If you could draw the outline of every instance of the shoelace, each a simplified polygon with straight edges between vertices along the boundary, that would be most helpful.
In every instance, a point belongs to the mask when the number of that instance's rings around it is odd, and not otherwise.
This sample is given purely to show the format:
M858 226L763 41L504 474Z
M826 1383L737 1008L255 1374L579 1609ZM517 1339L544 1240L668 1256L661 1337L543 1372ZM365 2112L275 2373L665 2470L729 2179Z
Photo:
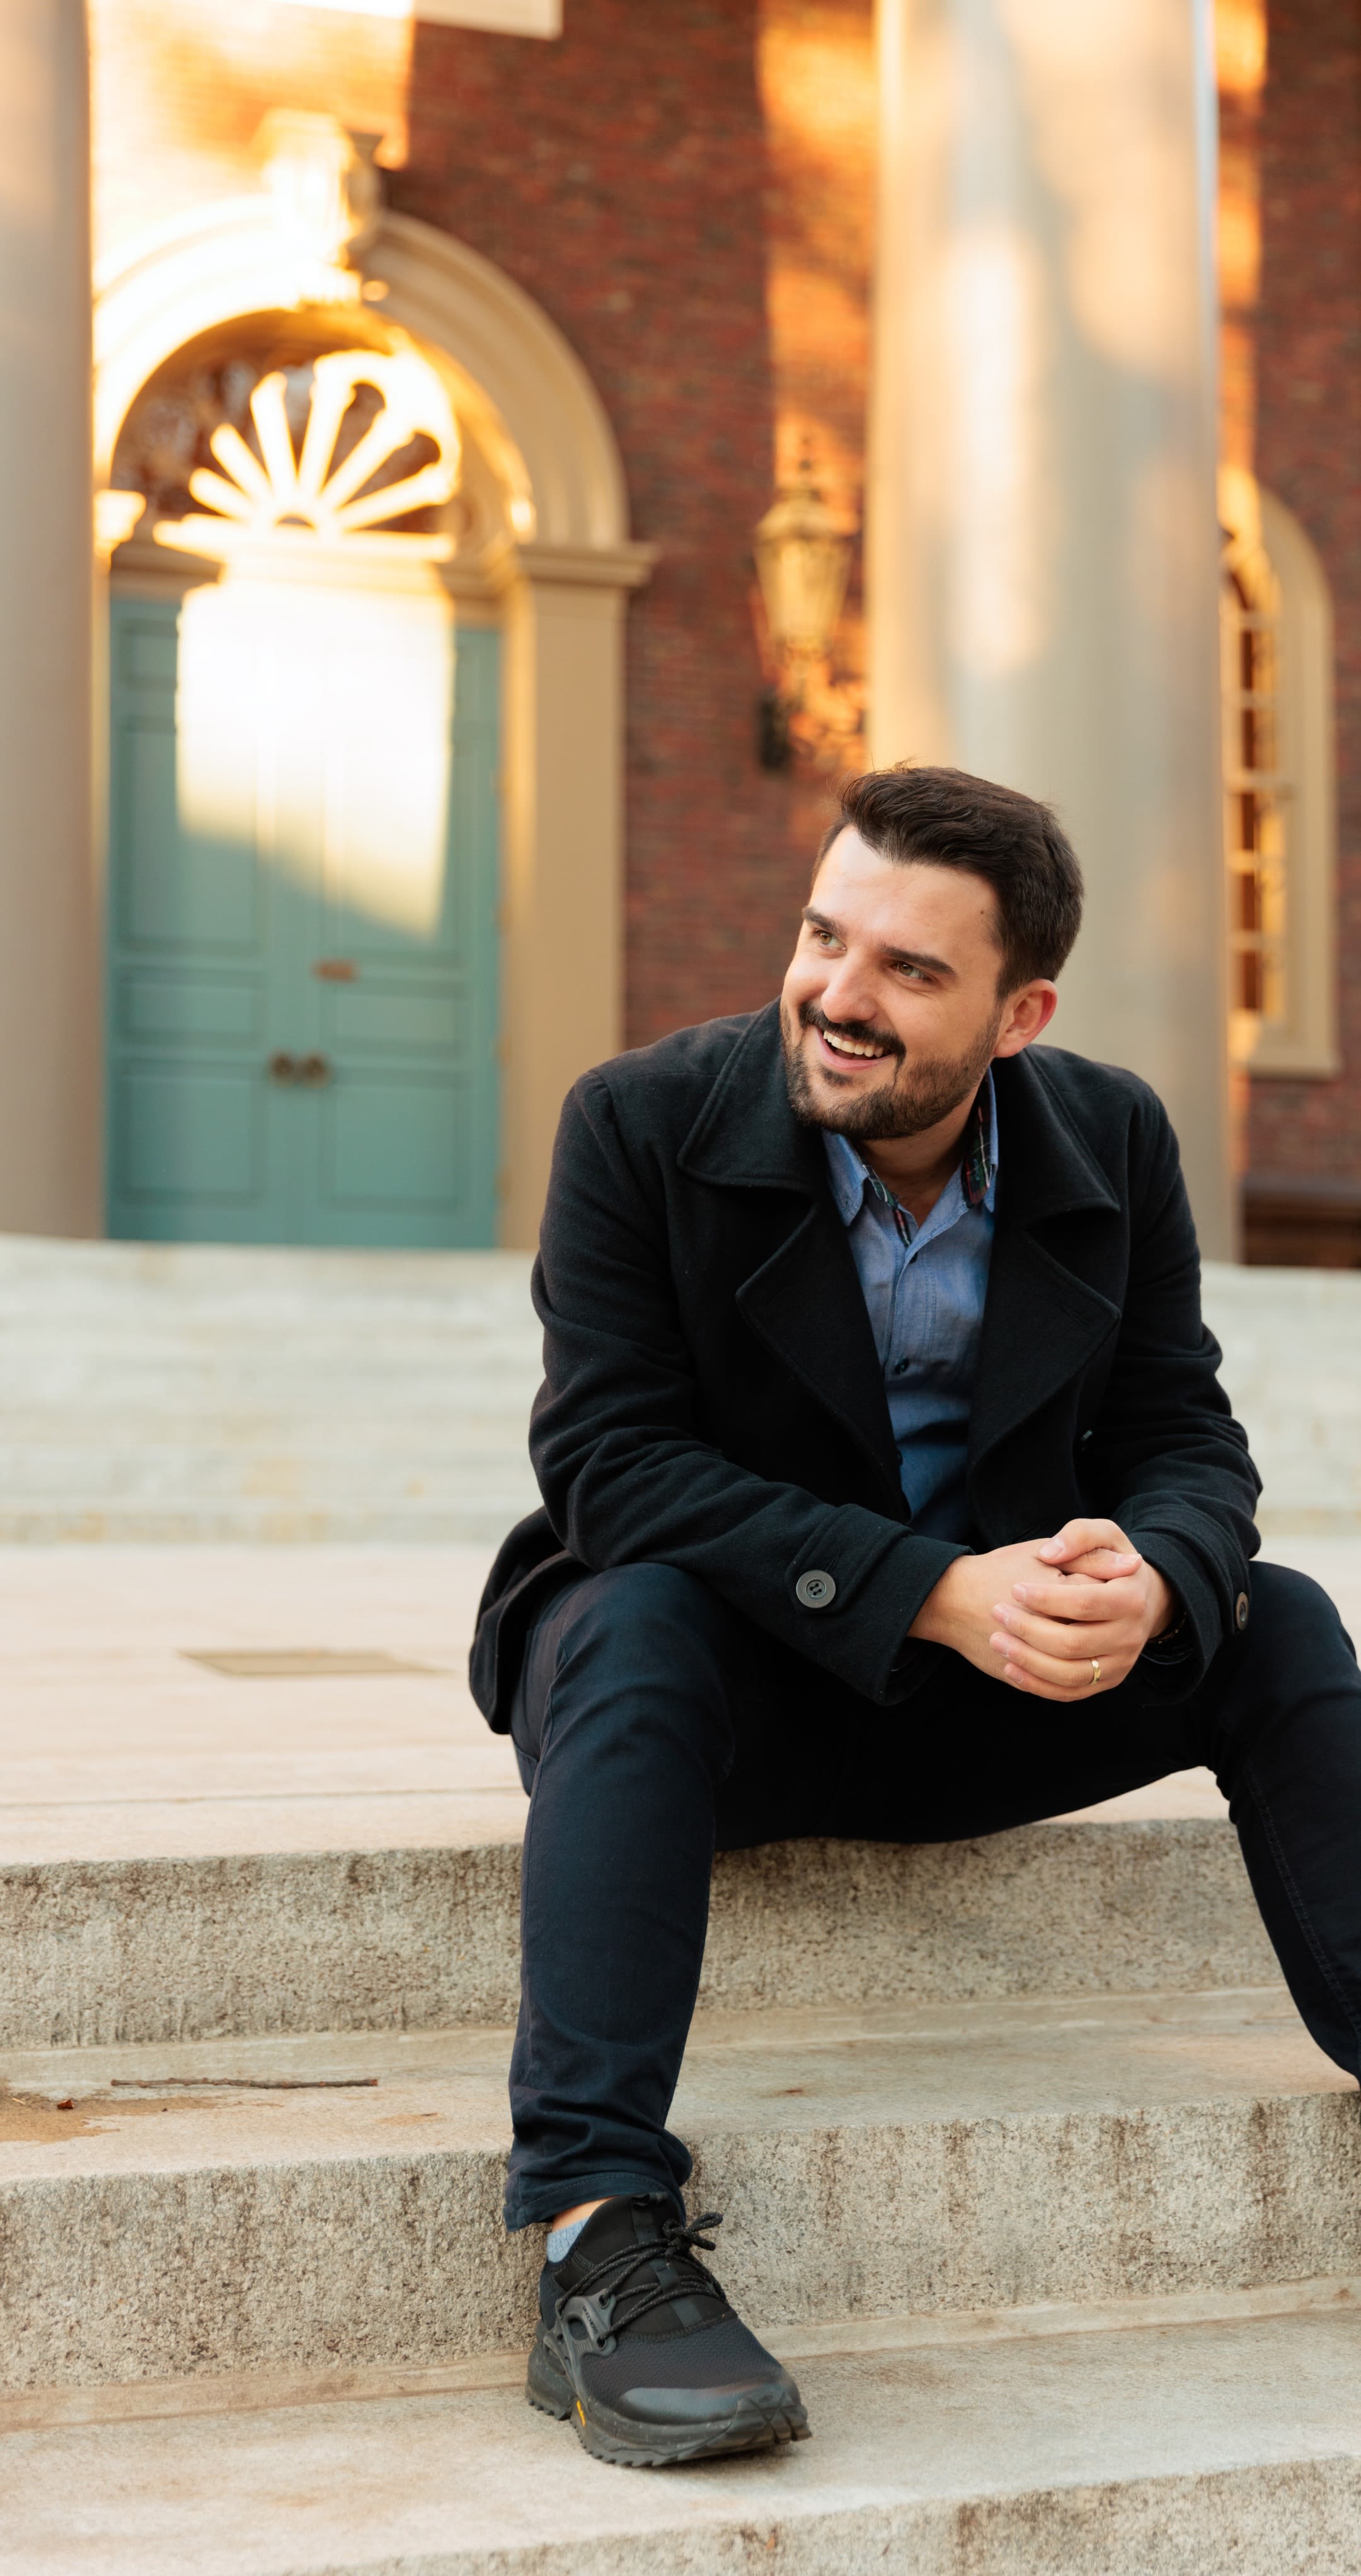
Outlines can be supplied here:
M682 2297L707 2294L723 2300L722 2289L708 2268L696 2259L694 2249L717 2250L703 2230L723 2224L721 2213L707 2213L687 2224L669 2217L660 2235L616 2250L595 2264L564 2295L564 2299L586 2299L594 2295L614 2306L632 2273L647 2261L661 2259L673 2266L678 2276L671 2284L658 2284L622 2317L610 2319L615 2334L624 2331L653 2309ZM606 2285L597 2293L596 2284Z

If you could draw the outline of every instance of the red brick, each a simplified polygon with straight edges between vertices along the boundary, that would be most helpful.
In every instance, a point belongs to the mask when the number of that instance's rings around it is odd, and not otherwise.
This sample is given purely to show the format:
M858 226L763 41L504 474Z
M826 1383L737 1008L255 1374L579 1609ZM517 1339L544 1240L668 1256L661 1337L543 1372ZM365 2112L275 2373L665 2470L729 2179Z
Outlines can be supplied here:
M638 1044L682 1022L764 1001L780 978L827 793L818 783L762 774L753 757L754 705L762 681L751 617L751 530L772 497L779 402L767 301L772 253L819 234L821 262L839 276L838 233L821 234L841 186L853 210L844 294L859 324L841 376L825 344L814 349L804 387L787 317L783 335L784 399L824 418L841 456L863 454L867 174L862 153L848 178L822 162L816 207L799 202L797 134L772 153L761 88L762 13L752 0L671 0L661 9L626 0L570 0L562 44L540 46L433 25L419 28L412 68L407 167L393 178L393 203L465 239L528 288L562 329L599 387L621 444L636 534L662 549L652 583L630 608L627 822L628 1034ZM868 44L869 0L766 7L764 33L844 35L852 51Z
M1336 633L1339 805L1338 969L1343 1075L1334 1082L1253 1079L1249 1160L1255 1169L1315 1176L1361 1178L1361 650L1361 9L1355 0L1271 0L1268 73L1261 128L1263 263L1257 338L1257 469L1260 479L1295 511L1318 547L1332 588Z

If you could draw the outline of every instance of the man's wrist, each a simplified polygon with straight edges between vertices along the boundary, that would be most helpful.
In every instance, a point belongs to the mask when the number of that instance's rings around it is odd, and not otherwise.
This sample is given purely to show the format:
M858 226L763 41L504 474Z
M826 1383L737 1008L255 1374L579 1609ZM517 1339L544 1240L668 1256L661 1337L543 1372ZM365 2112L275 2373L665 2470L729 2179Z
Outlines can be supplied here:
M953 1625L951 1613L956 1592L959 1567L970 1560L970 1555L957 1557L945 1569L920 1606L908 1630L908 1638L915 1642L951 1643Z
M1142 1653L1156 1663L1176 1663L1193 1647L1194 1637L1189 1612L1176 1594L1171 1594L1172 1617L1147 1641Z

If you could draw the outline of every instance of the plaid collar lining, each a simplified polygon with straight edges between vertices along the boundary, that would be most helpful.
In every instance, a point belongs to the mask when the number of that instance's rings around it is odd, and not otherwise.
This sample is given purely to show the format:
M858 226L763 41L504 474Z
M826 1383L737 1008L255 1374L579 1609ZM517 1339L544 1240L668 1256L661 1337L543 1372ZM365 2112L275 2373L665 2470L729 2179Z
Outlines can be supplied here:
M984 1206L997 1169L990 1155L989 1083L985 1080L979 1090L964 1135L960 1177L967 1205L973 1210ZM862 1163L866 1181L874 1196L891 1211L899 1238L906 1244L913 1242L917 1229L915 1222L876 1172L867 1164Z

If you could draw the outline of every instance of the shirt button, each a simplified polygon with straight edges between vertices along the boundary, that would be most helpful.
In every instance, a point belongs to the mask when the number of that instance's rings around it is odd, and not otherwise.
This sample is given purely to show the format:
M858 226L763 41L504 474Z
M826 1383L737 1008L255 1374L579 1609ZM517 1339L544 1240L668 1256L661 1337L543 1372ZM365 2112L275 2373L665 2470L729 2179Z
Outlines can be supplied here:
M837 1586L834 1577L825 1569L811 1569L800 1575L794 1586L796 1598L801 1605L809 1609L819 1609L829 1606L836 1596Z
M1246 1629L1249 1618L1249 1602L1247 1594L1240 1592L1236 1600L1234 1610L1235 1625L1240 1632Z

